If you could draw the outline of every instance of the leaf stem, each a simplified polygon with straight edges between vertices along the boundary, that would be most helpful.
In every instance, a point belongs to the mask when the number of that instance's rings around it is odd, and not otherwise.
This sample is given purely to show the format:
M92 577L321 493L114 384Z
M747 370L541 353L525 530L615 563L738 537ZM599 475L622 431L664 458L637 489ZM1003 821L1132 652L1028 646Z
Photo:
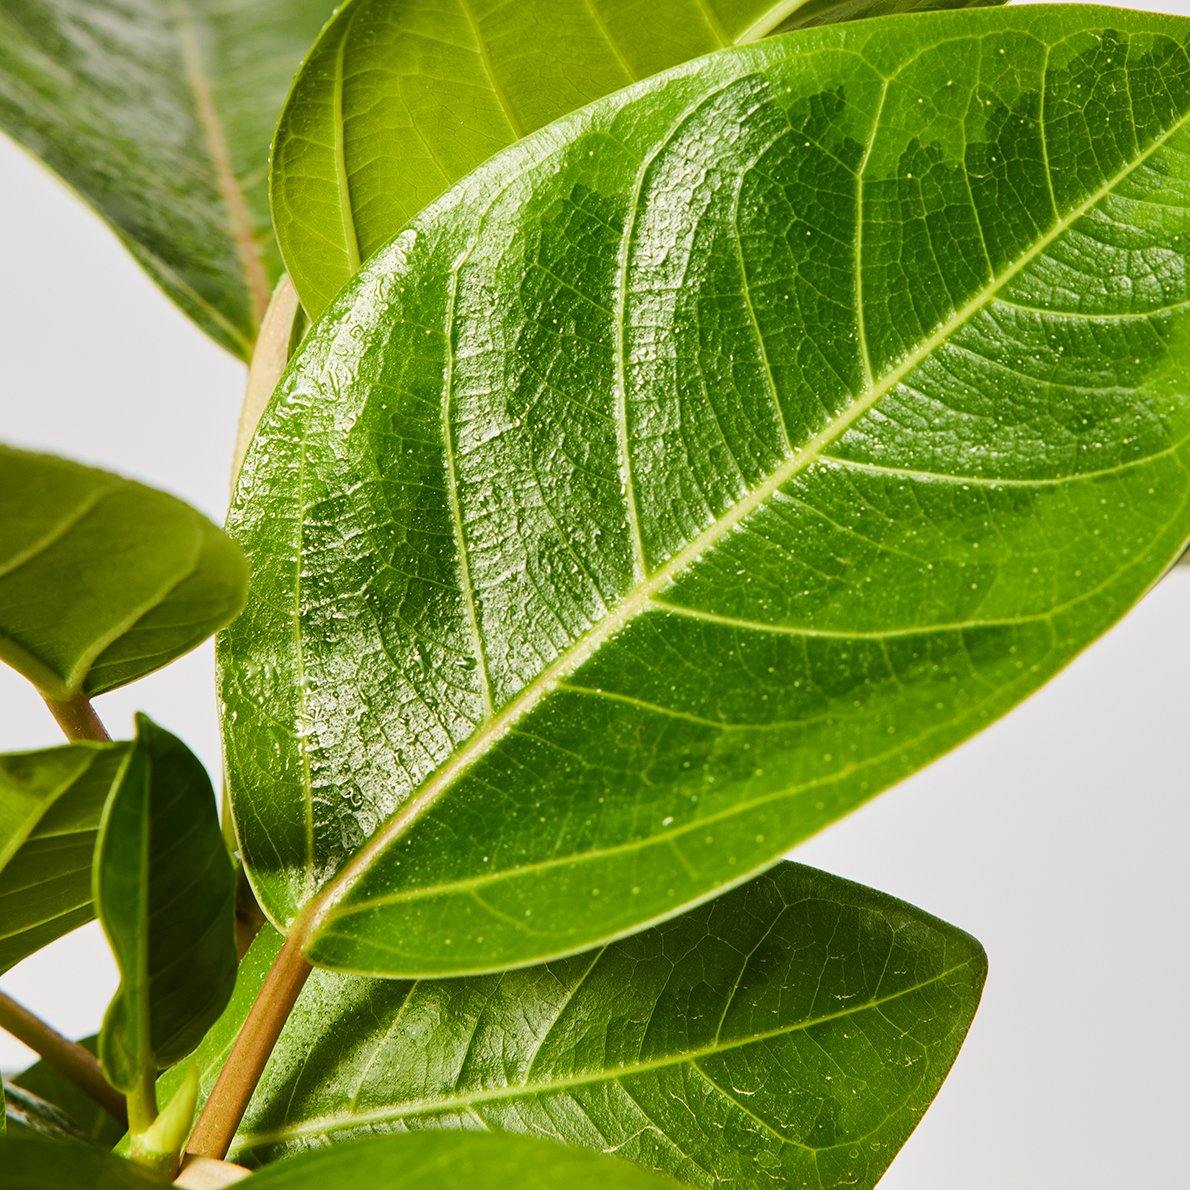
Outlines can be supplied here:
M0 1026L35 1052L49 1065L77 1086L126 1128L128 1121L124 1097L108 1082L96 1057L81 1045L68 1039L4 993L0 991Z
M192 1155L221 1159L225 1157L276 1042L312 969L300 950L305 931L295 924L265 979L204 1106L187 1148Z
M44 701L67 738L71 742L85 741L110 742L111 737L88 699L81 694L65 701L59 701L43 695Z

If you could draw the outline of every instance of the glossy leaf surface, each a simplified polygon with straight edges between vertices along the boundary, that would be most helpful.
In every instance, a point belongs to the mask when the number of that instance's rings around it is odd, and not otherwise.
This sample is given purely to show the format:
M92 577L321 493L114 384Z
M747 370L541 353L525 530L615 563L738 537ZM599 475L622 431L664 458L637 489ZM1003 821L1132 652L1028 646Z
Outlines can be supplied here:
M0 1123L0 1133L39 1135L59 1141L77 1142L86 1140L79 1128L59 1108L37 1095L4 1079L0 1097L3 1107L3 1119Z
M75 1084L43 1059L12 1078L19 1088L50 1104L69 1120L72 1127L87 1141L102 1148L111 1149L125 1132L125 1128ZM78 1042L92 1053L97 1053L98 1036L90 1036Z
M1190 532L1190 363L1186 266L1190 79L1184 19L1067 5L879 18L795 33L710 58L601 101L510 149L461 183L364 268L307 338L262 422L242 473L231 524L254 564L249 609L222 639L224 719L240 839L262 904L282 923L312 898L306 950L320 965L405 976L483 971L574 952L678 911L768 865L795 843L977 731L1031 692L1117 619L1173 561Z
M124 745L81 744L0 756L0 972L93 917L92 888L92 862L101 813L127 751Z
M212 337L246 359L272 285L280 271L267 208L266 177L268 145L291 75L335 5L331 0L47 0L0 0L0 127L50 167L110 224L139 262L174 301Z
M53 699L98 694L145 675L197 645L229 621L241 608L248 576L241 552L212 522L176 498L112 474L55 457L0 447L0 659L13 666Z
M35 1136L10 1134L0 1138L0 1190L61 1190L65 1187L94 1188L98 1190L158 1190L165 1184L131 1162L88 1146Z
M523 135L633 82L724 47L758 40L775 30L885 12L966 6L988 0L656 0L517 0L349 0L328 25L295 79L275 136L270 188L277 235L286 264L307 310L317 315L366 259L449 186Z
M234 934L234 876L217 820L214 793L202 765L180 741L142 716L137 717L138 732L119 784L107 805L96 853L95 899L98 914L117 960L121 981L104 1020L98 1052L110 1082L128 1092L145 1078L189 1055L221 1013L234 986L237 959Z
M788 862L709 905L594 953L512 973L413 984L315 971L284 1031L232 1151L250 1164L377 1130L486 1129L548 1136L569 1145L606 1150L695 1184L873 1186L938 1091L977 1008L987 961L971 937L894 898ZM207 1089L279 943L277 933L267 929L248 955L233 1004L200 1053Z
M549 1142L518 1137L431 1133L395 1138L375 1138L293 1158L254 1174L246 1184L251 1187L303 1190L317 1186L332 1186L346 1190L364 1190L381 1185L392 1190L440 1190L444 1187L466 1187L472 1190L504 1190L512 1185L522 1190L665 1190L678 1185L670 1179L647 1173L618 1158L565 1149Z

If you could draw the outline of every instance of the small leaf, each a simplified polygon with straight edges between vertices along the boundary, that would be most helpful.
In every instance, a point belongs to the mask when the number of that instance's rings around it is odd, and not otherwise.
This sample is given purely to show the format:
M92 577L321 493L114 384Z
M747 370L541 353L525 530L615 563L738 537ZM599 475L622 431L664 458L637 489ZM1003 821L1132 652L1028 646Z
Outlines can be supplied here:
M87 1141L101 1148L111 1149L125 1132L124 1127L73 1082L44 1060L40 1061L13 1077L14 1084L51 1104L70 1121ZM93 1053L97 1053L97 1035L80 1040L79 1044Z
M137 716L138 733L118 785L107 805L97 846L95 892L97 910L119 966L121 982L105 1018L99 1046L101 1061L112 1084L130 1093L193 1050L222 1011L234 985L237 956L234 935L234 873L221 836L212 788L200 763L181 742L143 716Z
M648 1173L614 1157L570 1150L546 1141L518 1137L429 1133L399 1137L371 1138L317 1153L303 1154L258 1172L249 1180L262 1190L308 1190L312 1187L384 1187L388 1190L441 1190L445 1187L477 1190L615 1190L665 1190L677 1186L671 1179Z
M176 498L109 473L50 456L0 447L0 656L55 700L98 694L144 676L198 644L234 617L242 606L247 575L242 554L209 520Z
M516 0L348 0L327 25L296 76L274 139L270 187L274 220L282 254L307 311L316 316L366 259L444 190L502 148L551 121L628 84L723 47L755 41L776 30L880 13L1003 2L999 0L722 0Z
M39 1136L12 1134L0 1138L0 1190L75 1190L159 1190L168 1183L156 1178L131 1162L85 1145L52 1140Z
M267 211L266 167L269 142L292 72L334 7L333 0L88 0L0 0L0 126L52 169L109 223L149 275L200 327L235 354L248 358L269 292L281 270Z
M39 751L0 755L0 973L94 916L92 893L92 861L102 809L127 753L126 745L79 744Z
M574 1146L604 1149L698 1185L874 1186L945 1079L978 1004L987 963L978 943L961 931L890 897L815 870L786 863L739 889L670 922L597 951L540 967L483 977L404 983L315 971L287 1024L232 1149L252 1164L374 1131L475 1128L545 1135ZM234 1000L199 1052L207 1091L281 941L267 928L245 960Z
M1064 5L885 17L806 30L709 57L604 99L509 148L453 189L367 264L305 339L248 449L230 525L253 561L252 598L220 645L225 737L239 841L255 888L274 923L301 917L305 952L319 965L405 977L483 972L573 953L683 910L771 863L795 844L980 730L1031 693L1115 622L1168 567L1190 536L1190 72L1185 18Z

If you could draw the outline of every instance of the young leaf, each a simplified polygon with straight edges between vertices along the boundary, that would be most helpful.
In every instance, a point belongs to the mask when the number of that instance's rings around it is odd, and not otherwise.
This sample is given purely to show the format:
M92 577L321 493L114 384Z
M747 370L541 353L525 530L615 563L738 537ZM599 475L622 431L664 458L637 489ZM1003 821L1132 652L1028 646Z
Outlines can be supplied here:
M0 447L0 657L36 684L48 697L58 700L101 693L148 674L198 644L235 616L243 604L247 575L241 551L201 514L171 496L105 472L55 457Z
M1188 21L1065 4L879 19L808 30L711 57L594 104L503 153L423 214L342 292L290 367L247 455L231 523L254 563L250 609L222 638L224 723L239 836L255 887L274 922L298 920L307 954L320 965L405 976L485 971L571 953L682 910L770 863L795 843L968 737L1021 700L1112 624L1173 561L1190 532L1190 319L1187 311Z
M815 870L787 863L715 902L597 952L507 974L412 984L315 971L283 1033L232 1150L241 1160L267 1162L303 1148L379 1131L482 1128L549 1136L568 1145L606 1150L696 1184L873 1186L917 1123L946 1076L978 1005L987 963L979 944L963 932L893 898ZM247 956L233 1002L200 1051L207 1090L279 944L279 935L267 929Z
M0 127L50 167L109 223L146 271L195 322L229 350L248 358L268 295L280 269L267 211L266 168L268 145L290 76L334 6L333 0L107 0L0 0Z
M722 47L756 41L775 30L877 13L998 3L1003 0L686 0L517 0L348 0L324 30L295 79L275 136L269 189L277 235L287 268L310 315L319 314L361 263L454 182L527 133L625 85Z
M92 857L102 809L126 754L126 745L77 744L53 749L0 756L0 973L92 917Z
M50 1104L66 1117L85 1140L102 1148L111 1149L126 1131L111 1115L73 1082L44 1060L40 1060L22 1072L13 1076L13 1084ZM92 1036L80 1040L79 1044L93 1053L97 1052L98 1037Z
M616 1157L573 1151L545 1141L520 1137L430 1133L396 1138L374 1138L316 1153L304 1154L260 1171L251 1178L261 1190L307 1190L315 1186L351 1187L382 1186L389 1190L441 1190L444 1186L466 1187L470 1190L561 1190L672 1190L678 1185L669 1178L645 1172Z
M96 1190L161 1190L164 1182L131 1162L82 1144L68 1143L39 1136L11 1134L0 1138L0 1190L61 1190L65 1187L92 1188Z
M234 985L237 958L234 935L234 875L218 825L213 791L202 765L181 742L142 715L137 718L137 737L103 819L96 853L95 904L120 969L121 983L105 1017L98 1050L110 1082L127 1093L152 1085L158 1071L188 1056L223 1010Z

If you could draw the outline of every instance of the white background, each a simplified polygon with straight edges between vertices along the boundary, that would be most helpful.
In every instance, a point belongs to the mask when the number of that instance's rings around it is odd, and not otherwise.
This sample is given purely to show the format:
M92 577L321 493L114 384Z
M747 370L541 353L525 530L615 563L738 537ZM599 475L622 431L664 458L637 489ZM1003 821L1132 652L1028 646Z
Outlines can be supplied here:
M1041 692L984 734L797 850L796 858L898 895L972 932L987 947L991 969L983 1004L951 1078L881 1186L894 1190L1116 1190L1186 1186L1183 1148L1190 1120L1190 1057L1187 857L1190 823L1185 751L1190 724L1190 566L1163 581L1127 619ZM243 368L175 312L97 219L38 166L0 139L0 437L14 444L51 450L113 469L172 491L221 521ZM113 967L96 925L78 931L3 976L3 987L74 1036L94 1031L114 985ZM217 776L220 767L210 646L134 686L98 700L112 734L127 734L133 710L143 708L190 743ZM30 688L0 667L0 750L58 743L55 726ZM29 1055L0 1033L0 1068L17 1069ZM1185 13L1188 0L1149 5Z

